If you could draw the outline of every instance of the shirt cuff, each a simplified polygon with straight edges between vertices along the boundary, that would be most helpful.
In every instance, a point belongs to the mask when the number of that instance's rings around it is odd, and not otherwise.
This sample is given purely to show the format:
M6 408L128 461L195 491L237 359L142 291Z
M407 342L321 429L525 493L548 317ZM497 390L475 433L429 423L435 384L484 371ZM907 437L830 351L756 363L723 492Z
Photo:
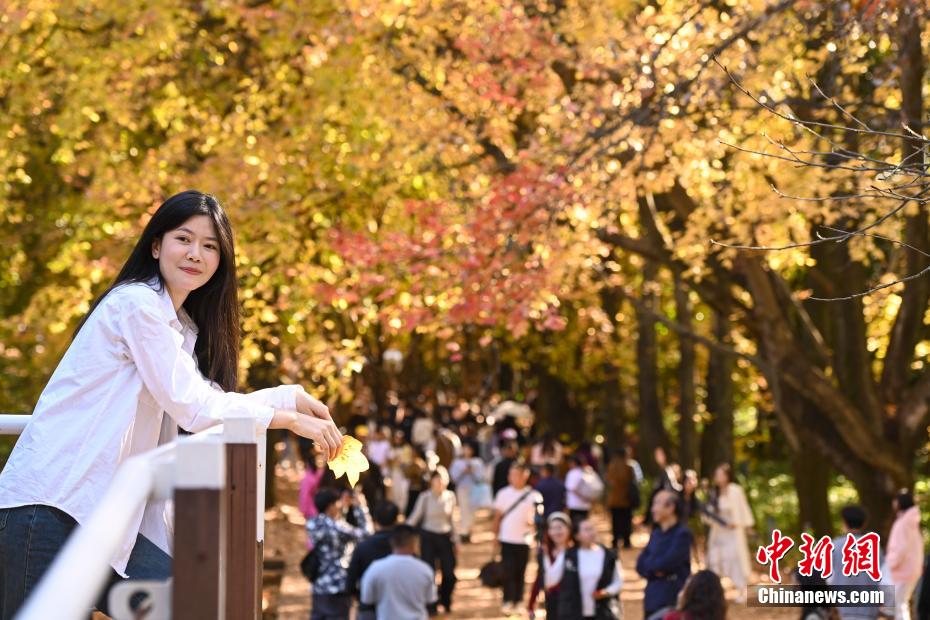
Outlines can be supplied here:
M275 413L275 407L269 406L258 406L256 414L256 428L261 430L267 432Z
M303 388L300 384L288 384L286 385L281 385L275 389L279 392L278 399L277 408L297 411L297 398L298 394L304 391Z

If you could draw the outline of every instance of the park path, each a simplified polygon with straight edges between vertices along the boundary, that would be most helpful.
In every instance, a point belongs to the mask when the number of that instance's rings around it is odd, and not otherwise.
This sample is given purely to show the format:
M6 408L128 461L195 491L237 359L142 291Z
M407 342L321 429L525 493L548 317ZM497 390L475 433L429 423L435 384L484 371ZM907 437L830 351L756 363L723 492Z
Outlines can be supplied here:
M305 550L304 519L295 506L300 473L295 469L279 469L278 484L279 506L266 512L266 557L279 556L284 558L286 566L277 603L280 620L308 620L310 610L309 585L300 573L298 566ZM493 539L490 529L490 517L486 514L478 518L470 544L463 544L456 573L458 578L455 594L453 613L438 618L498 620L508 619L500 610L500 592L483 587L478 579L479 568L490 558ZM638 527L633 538L633 549L623 551L621 555L624 584L621 596L625 620L642 620L642 601L645 582L635 571L636 557L647 541L648 536L644 529ZM729 620L785 620L798 617L797 609L772 609L748 608L733 601L736 592L728 589L727 596L729 601L728 616ZM609 541L609 526L604 514L596 514L595 519L603 541ZM535 562L531 560L527 573L527 593L536 574ZM543 610L536 617L546 617Z

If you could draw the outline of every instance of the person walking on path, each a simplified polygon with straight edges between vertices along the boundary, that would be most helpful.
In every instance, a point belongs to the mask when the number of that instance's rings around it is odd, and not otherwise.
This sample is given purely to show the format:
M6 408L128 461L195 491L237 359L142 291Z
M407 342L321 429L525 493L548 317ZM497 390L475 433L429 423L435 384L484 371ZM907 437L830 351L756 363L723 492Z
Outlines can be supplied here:
M357 527L350 525L343 516L343 504L341 492L325 487L316 494L315 501L319 514L306 523L307 532L319 561L319 573L313 582L311 620L341 620L348 618L352 604L352 596L347 585L347 569L357 543L372 532L369 514L362 493L351 492L351 508Z
M297 385L280 386L247 394L238 393L240 327L233 233L228 217L215 196L188 190L166 200L153 214L112 285L94 302L37 402L31 420L19 438L0 477L0 618L11 618L33 590L78 524L88 521L123 461L177 439L179 427L191 432L200 432L233 416L253 418L257 429L280 428L314 440L327 459L337 454L343 440L326 407ZM173 517L169 502L153 500L133 516L117 554L110 559L112 584L122 579L167 579L171 574Z
M493 505L494 513L492 529L496 534L500 549L503 572L503 598L502 611L507 614L518 609L523 598L525 575L530 548L533 543L535 532L535 522L542 505L542 498L538 492L528 486L529 468L523 461L517 461L511 466L508 478L509 484L500 490L495 497Z
M385 433L385 429L379 425L375 429L373 434L365 444L365 452L370 462L377 464L385 472L393 455L393 449L389 437L389 431Z
M576 454L572 459L572 467L567 474L565 479L566 495L566 505L573 522L576 525L589 516L593 499L590 495L588 480L598 475L582 456Z
M920 530L920 515L912 494L903 488L893 500L895 519L889 535L886 553L886 567L890 572L890 577L895 589L895 620L911 620L911 599L922 570L924 547L923 537Z
M561 480L556 476L555 466L547 463L541 467L539 480L536 482L535 489L539 492L543 499L543 517L547 518L553 513L565 510L565 501L566 491L565 486Z
M694 541L692 552L695 561L699 566L703 566L704 551L701 546L705 541L703 519L708 517L710 513L698 494L699 481L696 470L688 469L684 472L680 497L682 512L682 522L691 529Z
M559 587L559 600L556 618L560 620L575 620L580 618L587 620L607 620L620 617L617 598L622 586L622 580L619 561L615 555L597 542L597 534L593 521L586 519L579 523L576 537L577 545L558 554L552 562L545 559L544 575L546 588Z
M533 468L539 468L547 464L556 466L562 461L562 447L560 443L552 437L552 433L547 432L532 446L530 459L530 463Z
M834 569L832 573L826 580L829 586L869 586L874 584L870 576L865 572L849 576L845 576L840 568L843 564L843 551L848 535L853 535L857 541L866 533L864 528L867 522L867 512L859 505L850 505L843 508L840 514L847 534L833 538L833 545L832 560ZM849 607L835 607L839 620L876 620L879 616L880 608L867 606ZM876 557L876 563L881 561Z
M353 595L359 595L361 580L368 567L375 561L391 554L392 548L390 542L393 530L397 524L399 509L393 502L385 501L373 507L372 514L375 530L374 534L360 541L353 552L347 571L347 587ZM374 606L359 604L356 620L374 620L376 616Z
M310 519L314 517L318 514L314 503L314 498L316 493L319 489L325 470L321 463L318 463L318 456L313 453L309 453L305 462L305 468L304 475L301 481L298 494L298 506L305 519Z
M438 560L442 579L439 591L438 603L450 613L452 606L452 597L456 581L455 570L458 545L458 540L453 517L456 504L455 494L448 489L448 474L441 466L430 475L430 489L420 494L407 523L421 528L421 559L433 569Z
M660 620L666 612L671 610L677 605L677 597L690 573L690 551L692 543L692 535L689 529L680 522L680 508L677 493L667 490L660 490L653 499L651 511L655 527L646 546L637 558L636 571L647 580L644 595L644 619L649 620Z
M424 562L416 557L418 537L416 529L408 525L401 524L393 529L390 540L392 553L386 557L372 562L362 579L360 600L365 605L375 607L377 620L426 620L428 616L428 607L436 602L436 592L433 570Z
M512 464L516 461L518 449L516 441L508 440L501 445L499 458L493 466L492 481L492 493L496 496L499 491L508 485L509 475Z
M531 618L535 617L535 613L538 596L541 590L545 592L544 606L547 618L556 618L558 614L559 596L559 584L547 588L545 582L546 566L553 563L574 544L570 516L563 512L552 512L546 519L546 530L537 554L537 577L534 583L528 602L527 609Z
M637 498L633 488L636 484L634 471L627 461L627 453L625 448L621 447L615 451L614 455L608 464L605 478L608 489L607 498L607 506L611 513L612 533L613 537L612 546L617 549L622 540L623 549L631 549L632 520L633 511L638 507L634 503Z
M746 533L748 528L752 527L754 520L743 489L733 481L732 470L728 464L722 464L714 471L714 489L710 509L719 519L708 518L709 531L707 546L707 567L719 576L728 578L737 590L737 602L746 603L748 581L751 573L751 565Z
M476 512L479 507L480 500L477 495L481 490L481 486L486 484L484 463L476 456L474 444L469 440L462 443L462 454L452 462L449 472L451 478L455 485L455 491L458 502L460 518L459 529L461 539L465 542L469 542ZM487 495L487 487L484 488Z

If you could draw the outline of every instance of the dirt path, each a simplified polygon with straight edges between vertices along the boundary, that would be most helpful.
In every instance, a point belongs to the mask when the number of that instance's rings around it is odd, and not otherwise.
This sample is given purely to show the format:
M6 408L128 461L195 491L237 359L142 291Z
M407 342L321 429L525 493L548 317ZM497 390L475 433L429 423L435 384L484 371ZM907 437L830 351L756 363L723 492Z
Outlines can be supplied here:
M310 611L309 585L300 573L298 566L305 549L304 519L295 506L299 474L295 469L280 470L278 491L282 504L266 513L266 558L273 556L283 557L286 563L278 604L278 617L282 620L308 620ZM483 587L477 579L480 566L490 557L493 538L489 528L490 522L489 514L479 516L470 544L463 544L456 573L458 578L454 601L454 612L441 618L500 620L507 618L500 611L500 592ZM643 592L646 582L634 571L636 557L648 539L645 530L638 528L633 538L633 549L623 551L621 556L624 584L621 596L624 610L624 620L641 620ZM728 590L729 620L784 620L797 617L799 611L792 609L770 609L750 608L734 603L735 591ZM602 541L609 541L609 525L603 515L598 515L597 521ZM535 562L531 561L527 574L527 593L536 574ZM543 610L536 617L546 617Z

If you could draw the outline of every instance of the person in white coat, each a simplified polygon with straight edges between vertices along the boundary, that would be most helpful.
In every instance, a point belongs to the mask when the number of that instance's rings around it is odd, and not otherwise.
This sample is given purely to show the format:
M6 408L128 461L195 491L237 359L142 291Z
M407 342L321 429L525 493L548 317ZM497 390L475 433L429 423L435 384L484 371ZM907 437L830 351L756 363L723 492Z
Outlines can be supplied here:
M187 190L168 199L155 211L113 284L92 306L36 404L33 415L0 475L0 618L12 617L44 574L76 526L90 518L123 461L178 438L178 427L199 433L233 415L253 418L257 428L284 428L315 441L327 459L337 454L343 440L326 407L298 386L278 386L248 394L238 393L239 311L233 235L227 215L214 196ZM171 512L165 502L154 501L134 515L117 553L110 560L114 579L164 579L170 576Z
M733 481L732 470L728 464L721 464L714 472L714 490L708 510L720 519L704 517L709 529L707 545L707 567L719 576L728 578L737 590L737 602L745 603L747 594L747 588L751 571L751 563L747 540L747 530L753 526L754 519L743 489Z

